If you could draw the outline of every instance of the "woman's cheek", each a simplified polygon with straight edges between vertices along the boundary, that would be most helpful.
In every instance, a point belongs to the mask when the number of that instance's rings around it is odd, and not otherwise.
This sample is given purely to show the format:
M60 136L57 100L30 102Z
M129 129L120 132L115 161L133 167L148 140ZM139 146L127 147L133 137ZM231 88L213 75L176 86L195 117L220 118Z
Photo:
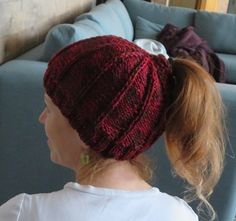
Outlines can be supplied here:
M54 128L54 124L52 116L48 113L47 112L47 117L45 121L45 130L46 134L49 139L53 136L53 131L57 128Z

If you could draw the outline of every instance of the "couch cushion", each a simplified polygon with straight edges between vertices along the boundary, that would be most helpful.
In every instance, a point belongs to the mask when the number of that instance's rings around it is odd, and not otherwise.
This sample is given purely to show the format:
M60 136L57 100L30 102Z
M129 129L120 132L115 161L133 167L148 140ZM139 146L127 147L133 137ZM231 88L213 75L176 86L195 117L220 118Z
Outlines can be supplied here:
M220 59L222 59L225 64L226 78L226 82L229 83L236 84L236 53L235 55L231 54L216 53L218 54L216 55L218 55Z
M114 35L122 37L132 41L133 37L133 27L130 19L126 9L120 0L109 0L104 4L102 4L95 7L89 12L81 15L77 17L74 24L60 24L52 28L48 33L46 37L44 50L43 55L41 61L47 61L57 52L62 48L70 44L83 39L97 36L102 35Z
M139 16L138 16L136 20L135 27L135 39L145 38L150 39L156 39L157 35L160 33L164 26L157 23L153 23Z
M152 22L158 23L159 24L164 25L167 23L171 23L176 25L180 27L184 27L189 25L193 25L194 13L195 15L196 10L192 9L183 8L177 7L167 7L163 5L155 3L152 3L141 0L124 0L124 4L126 7L132 21L134 25L135 23L136 19L139 15L140 16Z
M77 22L73 24L60 24L53 27L48 33L45 40L45 43L41 60L46 62L57 52L64 47L79 40L81 40L87 38L96 36L103 35L105 34L101 27L95 22L91 20L87 19L85 19Z
M108 4L109 2L110 7L112 7L114 11L118 16L120 20L120 21L123 25L123 28L125 32L127 40L133 40L134 36L134 31L133 27L132 22L126 8L122 2L122 5L120 0L109 0L105 3Z
M195 18L195 22L196 32L208 42L212 49L218 52L233 54L236 54L236 15L231 14L213 13L203 11L199 11L198 13L197 11Z
M100 26L103 30L105 34L110 34L118 36L131 40L133 39L133 27L128 13L122 2L119 0L107 0L105 4L101 4L94 8L89 12L81 15L77 17L75 21L78 21L85 18L94 21L100 25Z

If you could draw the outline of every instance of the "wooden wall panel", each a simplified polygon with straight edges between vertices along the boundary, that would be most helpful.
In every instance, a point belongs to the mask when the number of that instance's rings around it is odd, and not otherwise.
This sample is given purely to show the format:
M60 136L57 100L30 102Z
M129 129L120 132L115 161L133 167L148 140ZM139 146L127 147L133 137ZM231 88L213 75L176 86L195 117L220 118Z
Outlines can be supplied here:
M232 13L236 14L236 0L229 0L228 13Z
M173 6L177 6L191 8L195 8L196 5L196 1L198 0L170 0L170 4L168 5Z
M221 0L219 4L218 11L219 12L223 13L227 13L228 6L229 4L229 0Z
M62 23L73 22L74 18L83 12L88 10L95 5L95 0L34 0L0 0L0 63L7 60L11 59L17 56L41 43L44 39L46 34L50 28L56 24Z
M176 6L183 7L200 9L205 10L218 12L225 13L227 12L228 4L229 4L229 0L152 0L152 2L162 3L163 4L167 4L170 6ZM232 1L236 1L236 0L230 0Z
M153 0L150 2L156 3L168 5L169 4L169 0Z
M204 10L212 12L216 12L225 13L227 12L228 4L229 4L229 0L213 0L215 1L209 0L198 0L198 9Z

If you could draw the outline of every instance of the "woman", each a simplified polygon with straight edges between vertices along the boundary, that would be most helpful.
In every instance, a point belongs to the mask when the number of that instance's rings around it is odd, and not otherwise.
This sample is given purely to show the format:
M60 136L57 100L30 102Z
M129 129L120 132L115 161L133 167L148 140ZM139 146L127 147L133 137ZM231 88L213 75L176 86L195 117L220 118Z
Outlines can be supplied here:
M222 102L214 81L210 75L194 62L182 59L168 60L162 55L151 55L133 43L115 36L101 36L80 41L66 47L56 54L51 60L44 76L45 98L46 107L40 115L39 120L44 125L51 154L51 160L56 163L72 169L76 174L76 182L67 183L61 191L44 194L21 194L8 201L0 209L0 220L9 221L46 221L50 220L67 221L93 220L136 221L197 221L198 217L185 201L179 198L160 192L157 187L153 187L147 182L151 177L151 171L148 161L143 154L163 133L165 138L167 152L173 168L177 174L189 183L192 194L190 200L197 198L212 212L211 216L213 221L215 212L207 200L218 180L222 171L224 155Z

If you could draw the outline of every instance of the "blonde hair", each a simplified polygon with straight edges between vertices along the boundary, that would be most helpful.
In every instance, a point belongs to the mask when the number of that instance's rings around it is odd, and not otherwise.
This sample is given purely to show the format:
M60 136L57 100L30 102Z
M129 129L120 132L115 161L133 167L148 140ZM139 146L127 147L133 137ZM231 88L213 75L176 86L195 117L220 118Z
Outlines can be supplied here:
M172 66L174 75L176 80L176 84L170 93L171 100L165 114L166 124L164 135L167 153L175 174L179 176L190 184L186 188L184 199L188 202L198 199L200 202L198 208L200 214L203 207L207 208L207 213L211 220L216 219L216 214L212 206L208 201L211 194L221 175L223 168L225 150L224 137L225 132L224 113L224 108L220 94L215 82L211 75L204 70L201 66L190 60L178 58L174 60ZM111 163L91 150L90 155L92 160L89 164L83 167L80 174L81 179L89 177L91 181L95 176L102 171ZM151 161L142 153L138 157L129 161L144 180L149 181L152 177Z
M175 173L188 182L189 185L185 197L185 201L190 202L196 199L200 200L198 209L201 213L201 208L205 206L211 221L216 218L216 214L213 208L208 201L209 198L222 173L224 164L225 147L224 136L225 132L224 111L224 106L219 91L216 86L216 83L212 76L208 73L199 65L191 60L183 59L175 59L173 62L173 72L176 78L176 87L172 92L173 100L166 112L166 119L165 140L167 153Z

